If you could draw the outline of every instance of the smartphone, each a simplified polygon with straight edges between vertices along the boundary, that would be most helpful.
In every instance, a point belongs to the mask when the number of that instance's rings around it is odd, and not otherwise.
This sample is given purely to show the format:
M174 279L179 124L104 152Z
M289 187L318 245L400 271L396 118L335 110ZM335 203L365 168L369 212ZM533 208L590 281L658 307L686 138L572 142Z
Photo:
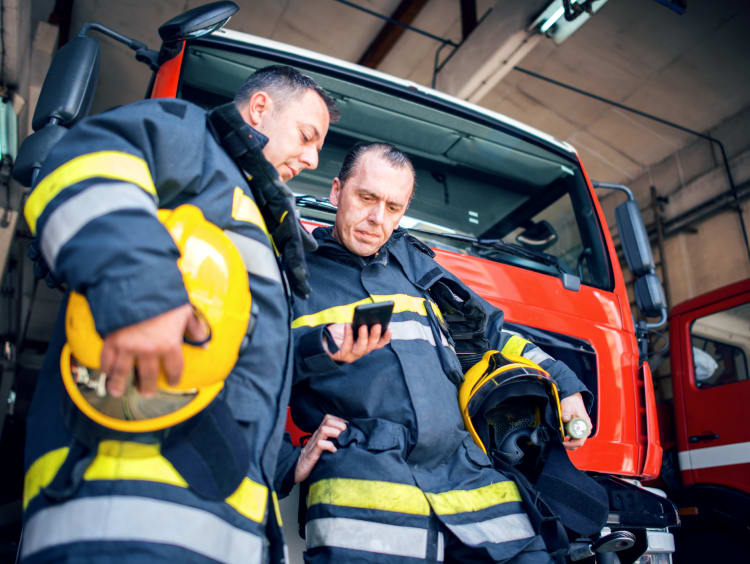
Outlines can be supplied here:
M374 324L381 324L381 336L386 331L391 317L394 305L394 301L380 302L360 305L355 308L352 322L355 340L361 325L367 325L369 330Z

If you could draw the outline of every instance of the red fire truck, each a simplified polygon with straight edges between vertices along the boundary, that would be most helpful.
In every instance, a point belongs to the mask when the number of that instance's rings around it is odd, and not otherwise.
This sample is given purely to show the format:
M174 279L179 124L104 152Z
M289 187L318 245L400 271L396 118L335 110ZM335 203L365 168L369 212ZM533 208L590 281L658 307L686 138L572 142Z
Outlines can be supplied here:
M48 148L73 124L84 116L91 101L98 58L96 35L102 33L124 43L155 71L148 91L152 97L180 97L207 108L230 100L239 84L256 69L275 63L294 65L313 77L337 100L343 118L330 129L317 170L303 173L291 183L302 218L318 224L332 223L335 211L326 198L345 151L357 140L383 140L394 144L411 155L416 166L418 191L401 225L436 249L438 260L485 298L505 311L506 328L517 330L552 355L568 363L594 394L592 438L570 457L578 467L590 472L609 491L610 516L600 538L575 544L569 559L584 562L670 562L674 544L669 528L679 524L675 507L664 496L640 485L640 479L657 477L662 459L651 374L644 349L649 323L634 323L616 250L597 196L597 190L620 189L626 196L617 210L619 238L634 277L637 302L645 318L665 318L664 300L638 207L625 187L591 183L574 148L509 118L416 84L336 59L220 27L236 8L231 2L220 2L185 13L160 27L162 45L158 53L99 24L86 24L80 34L60 50L46 79L34 119L36 132L25 141L16 163L16 176L29 185ZM296 535L295 515L291 520L289 539Z
M670 494L679 505L684 528L678 533L681 546L698 560L717 556L717 546L727 554L746 555L750 536L750 429L743 421L750 399L750 278L691 299L673 308L670 317L670 352L673 401L658 404L665 451L662 478Z

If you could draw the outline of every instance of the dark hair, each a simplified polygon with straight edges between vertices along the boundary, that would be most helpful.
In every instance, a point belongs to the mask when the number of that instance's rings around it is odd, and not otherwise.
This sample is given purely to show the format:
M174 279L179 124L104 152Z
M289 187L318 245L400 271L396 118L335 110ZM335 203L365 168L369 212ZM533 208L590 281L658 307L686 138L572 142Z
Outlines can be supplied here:
M375 152L396 168L407 168L411 174L412 178L412 197L416 186L416 173L412 162L406 154L391 144L383 142L359 142L349 149L345 156L338 174L338 177L343 187L346 182L354 173L357 166L366 153Z
M319 95L326 105L331 123L335 123L340 118L340 112L333 98L312 78L291 67L282 65L273 65L259 69L249 77L239 88L234 98L235 106L241 107L248 103L254 93L262 90L267 91L275 96L275 100L280 107L287 102L308 90L312 90Z

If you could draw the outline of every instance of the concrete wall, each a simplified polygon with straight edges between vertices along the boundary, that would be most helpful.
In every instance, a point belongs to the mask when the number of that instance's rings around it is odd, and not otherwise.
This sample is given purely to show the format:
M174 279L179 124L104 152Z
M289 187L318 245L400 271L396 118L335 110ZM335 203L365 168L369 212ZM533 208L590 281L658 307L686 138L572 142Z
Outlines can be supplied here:
M664 280L664 267L667 281L665 285L670 307L696 296L728 284L750 277L750 260L737 208L724 206L701 218L721 196L731 189L721 153L716 144L696 137L693 142L649 168L629 185L643 212L647 226L654 225L655 217L652 202L651 185L662 200L661 211L662 219L668 227L670 221L693 210L695 221L686 223L683 229L665 233L663 261L655 240L652 246L657 267L657 274ZM705 133L724 143L735 184L740 193L750 194L750 105ZM671 397L671 383L669 379L669 363L657 357L652 364L656 367L655 384L658 398L667 399ZM623 195L598 191L612 233L616 235L614 208L624 200ZM740 204L746 228L750 230L750 206L745 202ZM626 265L621 261L627 282L631 281ZM631 305L635 302L630 287ZM658 349L663 343L654 343Z

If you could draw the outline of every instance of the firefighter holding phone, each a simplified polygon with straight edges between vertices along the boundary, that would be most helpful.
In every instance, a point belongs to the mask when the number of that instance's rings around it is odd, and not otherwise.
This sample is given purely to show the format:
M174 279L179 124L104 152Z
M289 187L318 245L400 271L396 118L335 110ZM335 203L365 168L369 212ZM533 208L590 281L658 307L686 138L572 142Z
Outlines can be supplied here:
M435 296L435 288L446 286L451 296L468 296L482 322L479 338L490 348L501 350L512 336L500 330L501 312L474 294L434 261L431 249L398 227L414 190L416 173L404 153L385 143L356 144L345 157L339 176L333 180L330 201L338 207L334 226L314 230L319 249L307 255L312 293L309 299L294 304L295 371L291 401L292 417L300 429L316 431L284 478L285 484L305 480L307 562L405 562L432 561L552 563L549 551L527 517L516 484L491 466L490 460L464 427L456 393L465 372L447 319ZM555 380L562 399L562 418L587 417L583 399L591 396L571 370L517 335L512 344L520 356L533 357ZM352 323L358 305L392 303L392 315L386 330L383 321L354 330ZM480 361L482 354L469 352L462 361ZM584 437L570 446L583 444Z

